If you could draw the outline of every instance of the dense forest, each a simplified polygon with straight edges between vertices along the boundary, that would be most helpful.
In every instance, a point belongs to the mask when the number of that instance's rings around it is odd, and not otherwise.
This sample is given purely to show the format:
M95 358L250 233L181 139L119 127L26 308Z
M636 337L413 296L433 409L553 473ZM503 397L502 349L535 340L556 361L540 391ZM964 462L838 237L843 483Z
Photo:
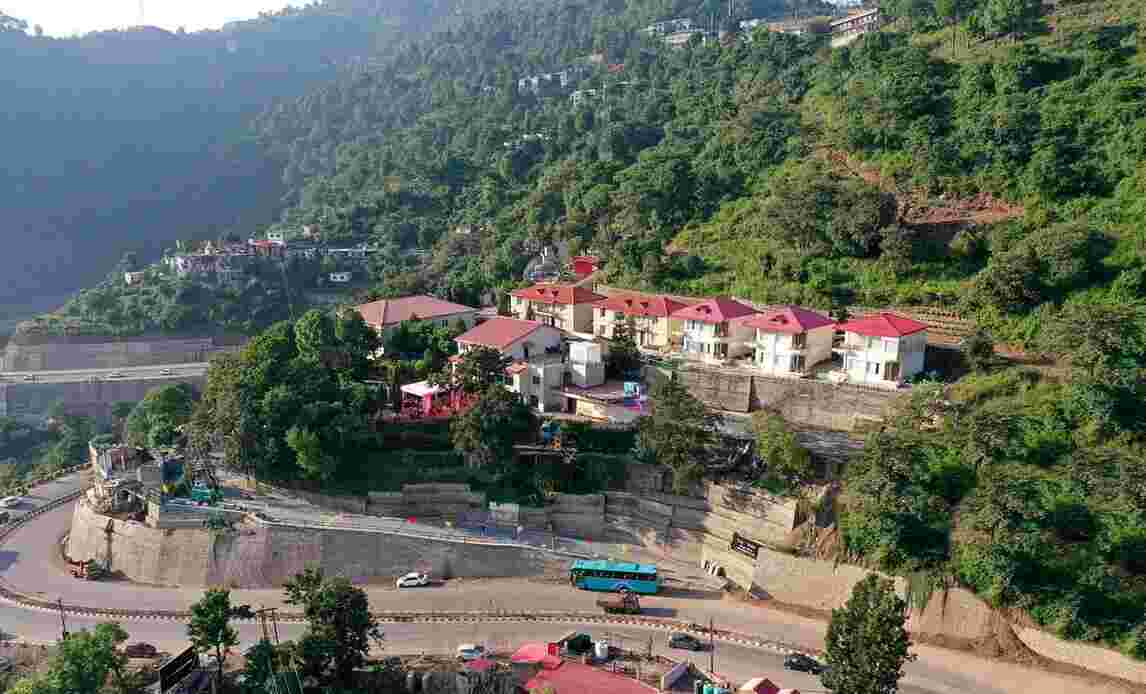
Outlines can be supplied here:
M720 292L846 311L847 305L924 304L955 311L982 327L966 350L974 373L955 384L921 384L893 423L867 440L862 459L847 472L840 523L844 558L910 577L917 586L967 585L998 606L1019 607L1063 637L1100 641L1146 658L1146 423L1139 405L1146 393L1146 45L1140 1L1061 2L1053 9L1028 0L898 0L883 7L894 21L882 31L835 49L821 36L737 31L737 18L790 14L783 2L742 3L726 18L719 2L584 0L495 6L458 15L448 28L402 45L299 96L267 105L254 121L252 144L281 162L286 208L276 224L290 233L308 225L328 240L367 239L383 249L370 260L375 295L424 291L467 303L518 284L537 245L557 240L602 255L611 284L702 294ZM260 441L259 460L268 470L331 469L328 457L362 442L341 433L366 431L364 394L336 376L305 368L307 350L338 341L338 326L309 318L265 332L238 361L221 364L207 394L237 443L265 416L281 435ZM682 15L702 23L716 15L720 37L695 37L677 51L639 29L651 21ZM1040 369L1016 367L993 355L992 341L1052 356ZM522 88L521 78L571 68L574 84ZM293 382L314 389L297 398ZM826 8L801 5L806 16Z
M222 30L190 33L147 27L93 33L75 38L49 38L0 10L0 99L5 113L0 142L5 164L0 168L0 203L6 212L3 226L10 251L0 262L4 285L0 293L0 324L60 305L68 294L103 277L126 250L154 259L160 248L178 238L214 238L226 232L246 232L274 219L283 195L280 164L267 157L250 137L249 121L275 101L295 98L344 72L359 69L372 57L392 52L398 44L438 26L448 26L459 4L450 0L419 1L333 0L226 25Z

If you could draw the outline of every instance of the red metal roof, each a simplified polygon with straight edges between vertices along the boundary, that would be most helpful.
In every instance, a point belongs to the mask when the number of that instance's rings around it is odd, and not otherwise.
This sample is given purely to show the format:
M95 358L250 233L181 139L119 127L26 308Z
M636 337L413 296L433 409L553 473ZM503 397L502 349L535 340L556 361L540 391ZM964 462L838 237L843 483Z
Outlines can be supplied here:
M425 295L415 295L404 297L381 300L361 305L356 308L369 325L376 326L394 325L413 318L422 319L431 319L463 313L477 311L477 309Z
M674 312L686 306L682 303L663 295L616 294L594 304L594 308L603 308L607 310L623 312L627 315L633 315L667 317Z
M542 324L536 321L530 321L501 317L497 317L488 320L474 327L456 338L458 343L486 346L501 350L506 348L540 328Z
M727 297L716 297L697 304L686 306L673 312L670 317L685 320L697 320L709 323L717 323L756 314L756 310L751 307Z
M582 262L594 264L598 264L600 260L598 256L585 255L583 256L575 256L571 259L573 263L574 262Z
M526 691L542 690L548 685L558 694L651 694L658 691L624 675L610 672L573 662L564 662L555 668L542 670L525 684Z
M744 325L767 332L795 334L826 326L833 325L834 321L818 313L793 305L788 305L752 317L744 321Z
M544 283L534 285L528 288L516 290L510 293L514 296L534 301L551 304L571 305L595 302L605 298L585 288L569 284L552 284Z
M891 313L883 312L873 314L839 324L836 329L847 332L851 332L867 336L892 337L900 337L912 334L926 329L926 325L917 321Z

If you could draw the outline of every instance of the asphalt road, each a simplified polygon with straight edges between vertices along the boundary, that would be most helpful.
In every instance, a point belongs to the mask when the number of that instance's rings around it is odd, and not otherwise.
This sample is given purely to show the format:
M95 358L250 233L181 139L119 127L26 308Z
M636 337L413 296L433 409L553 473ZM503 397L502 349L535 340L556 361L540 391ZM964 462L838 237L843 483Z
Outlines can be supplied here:
M47 513L16 531L0 549L0 576L17 590L72 604L141 609L183 609L200 596L200 589L147 586L123 582L86 582L70 578L58 555L58 541L70 524L71 505ZM378 610L441 611L511 611L516 612L595 611L596 594L570 589L568 585L518 579L514 580L458 580L425 589L397 591L389 585L366 585L372 607ZM973 691L979 694L1037 692L1044 694L1118 691L1112 688L1012 664L981 659L969 654L917 645L918 661L907 666L902 691L952 694ZM608 631L619 636L628 648L654 638L654 652L664 653L665 631L628 627L620 629L594 625L487 622L456 624L385 624L388 653L452 653L459 643L476 641L507 650L526 640L553 640L576 629L600 638ZM671 591L643 601L647 614L703 623L713 618L718 626L812 649L822 645L824 623L724 599L715 593ZM735 681L765 675L784 686L812 692L822 689L814 677L782 670L780 654L717 642L715 657L716 670ZM28 610L0 603L0 630L34 642L58 639L61 627L59 615L50 611ZM172 653L185 647L185 626L177 622L130 620L123 624L135 640L148 641ZM82 486L83 479L78 473L41 487L25 500L24 511ZM257 606L282 606L281 590L233 590L233 601ZM259 636L253 623L238 625L245 649ZM95 620L66 617L69 630L93 626ZM280 624L280 636L285 639L299 635L301 625ZM692 654L694 662L707 667L708 654Z
M181 363L179 364L133 367L114 369L94 369L51 371L5 372L0 373L0 381L12 383L30 383L28 384L87 382L93 379L104 380L156 380L186 378L203 376L207 370L209 363Z

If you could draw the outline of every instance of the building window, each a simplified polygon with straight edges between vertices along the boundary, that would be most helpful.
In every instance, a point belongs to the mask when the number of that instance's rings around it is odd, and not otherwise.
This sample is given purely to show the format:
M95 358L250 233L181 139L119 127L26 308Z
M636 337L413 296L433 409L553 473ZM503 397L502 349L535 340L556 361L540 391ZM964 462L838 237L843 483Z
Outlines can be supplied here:
M618 320L619 321L624 319L624 314L621 312L614 312L614 320Z
M807 333L799 333L792 336L792 349L804 349L806 346Z
M534 375L536 376L532 376L532 384L536 386L542 385L541 384L541 378L542 377Z
M601 318L605 318L606 316L606 309L604 308L600 308L599 310L599 314Z
M872 361L868 363L868 371L870 374L878 376L880 372L880 366L879 362Z
M893 353L897 351L897 344L895 339L884 338L882 341L882 348L884 352L889 352Z
M728 327L726 322L714 324L714 333L715 337L724 337L727 335Z

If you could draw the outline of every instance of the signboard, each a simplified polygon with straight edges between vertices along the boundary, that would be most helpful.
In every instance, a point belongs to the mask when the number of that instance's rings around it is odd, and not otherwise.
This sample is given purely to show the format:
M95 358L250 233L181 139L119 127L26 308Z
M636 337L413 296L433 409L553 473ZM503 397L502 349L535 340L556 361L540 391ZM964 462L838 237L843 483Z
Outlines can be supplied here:
M187 649L162 666L159 672L160 693L164 694L172 689L192 671L199 666L198 654L192 646Z
M741 536L737 533L734 533L730 546L732 550L748 556L753 559L757 558L758 552L761 546L759 543L749 540Z

